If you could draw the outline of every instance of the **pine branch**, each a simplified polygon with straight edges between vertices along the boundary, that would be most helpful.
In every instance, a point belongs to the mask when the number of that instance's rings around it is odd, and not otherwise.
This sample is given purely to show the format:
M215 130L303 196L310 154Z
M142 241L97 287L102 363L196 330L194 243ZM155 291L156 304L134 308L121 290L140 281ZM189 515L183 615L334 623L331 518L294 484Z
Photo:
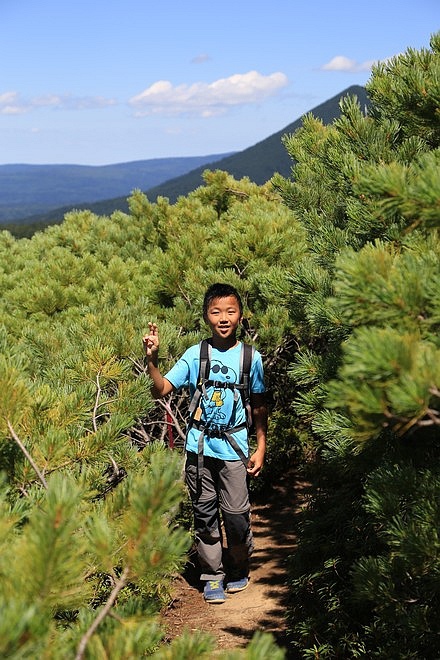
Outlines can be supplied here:
M144 423L140 420L137 421L138 426L132 428L131 433L135 436L140 437L139 443L149 444L151 441L151 437L146 431L144 427L148 425L154 425L155 422L148 423ZM128 435L126 437L130 438L132 436Z
M160 442L165 444L165 439L167 435L167 426L166 424L162 427L160 437Z
M127 356L127 359L134 365L135 369L135 373L140 374L144 373L145 374L147 373L147 369L145 364L144 363L134 359L130 356Z
M114 399L108 399L104 401L103 401L97 405L97 409L98 408L102 406L109 405L109 404L117 402L119 400L116 398L112 398Z
M110 614L111 609L120 591L126 584L129 572L129 568L125 567L120 577L117 581L106 603L82 638L78 647L77 653L74 660L82 660L86 647L88 643L100 624L106 616Z
M438 425L440 425L440 416L439 411L429 408L427 410L427 414L433 424Z
M95 400L95 404L94 406L92 419L93 427L94 431L97 432L97 412L99 404L99 401L101 393L101 388L99 378L99 371L96 377L96 381L97 389Z
M246 199L250 197L249 193L245 192L246 191L241 191L237 189L230 188L226 188L224 192L234 195L238 198L242 198Z
M7 425L13 439L19 447L31 465L41 482L45 489L49 488L48 487L47 483L44 476L23 444L15 432L9 420L7 420Z
M118 466L116 462L111 455L109 455L109 459L111 463L113 468L113 472L114 476L118 477L120 472L120 468Z
M434 409L427 408L418 416L411 418L394 415L387 410L384 411L385 417L391 421L385 424L385 426L390 425L393 429L400 437L409 431L414 431L416 428L433 426L436 425L440 425L440 412Z
M234 263L233 266L236 272L240 278L242 278L249 265L249 263L248 263L242 268L236 263Z
M158 403L164 408L169 415L173 422L180 437L184 440L185 440L185 434L181 427L168 402L158 399Z
M183 424L186 426L186 415L182 413L182 406L183 406L186 399L186 395L182 394L181 394L177 402L176 407L176 412L178 415Z
M188 304L189 308L193 307L192 306L191 300L189 297L184 291L180 284L178 285L178 289L180 293L184 299Z

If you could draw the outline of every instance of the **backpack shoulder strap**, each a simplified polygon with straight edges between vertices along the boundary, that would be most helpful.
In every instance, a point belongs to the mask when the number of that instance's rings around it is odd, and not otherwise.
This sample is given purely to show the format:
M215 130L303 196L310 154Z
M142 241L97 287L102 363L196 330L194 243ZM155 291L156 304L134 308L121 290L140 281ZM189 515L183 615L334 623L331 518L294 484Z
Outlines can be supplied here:
M188 411L190 423L194 418L194 416L198 407L204 385L204 384L209 378L211 355L211 346L208 341L205 339L199 343L199 369L195 391L189 405Z
M242 346L240 360L240 382L243 386L243 393L249 397L250 393L250 374L252 363L254 357L255 351L255 347L249 344L242 343Z
M211 346L208 340L204 339L199 343L200 351L200 358L198 380L198 386L204 381L209 379L211 356Z
M250 373L255 351L255 347L251 345L243 343L242 346L240 360L240 394L242 399L243 407L246 413L246 421L249 432L252 428L252 415L250 399Z

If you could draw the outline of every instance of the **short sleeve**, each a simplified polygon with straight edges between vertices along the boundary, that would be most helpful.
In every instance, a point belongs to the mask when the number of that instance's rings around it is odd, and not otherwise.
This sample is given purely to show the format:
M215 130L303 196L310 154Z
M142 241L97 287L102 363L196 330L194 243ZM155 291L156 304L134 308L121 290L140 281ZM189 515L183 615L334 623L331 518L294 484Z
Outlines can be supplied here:
M188 349L182 356L164 376L173 386L177 390L183 387L189 386L190 376L190 349Z
M264 378L264 372L261 354L257 351L255 351L254 358L251 366L250 379L250 389L252 393L257 394L264 393L266 390Z

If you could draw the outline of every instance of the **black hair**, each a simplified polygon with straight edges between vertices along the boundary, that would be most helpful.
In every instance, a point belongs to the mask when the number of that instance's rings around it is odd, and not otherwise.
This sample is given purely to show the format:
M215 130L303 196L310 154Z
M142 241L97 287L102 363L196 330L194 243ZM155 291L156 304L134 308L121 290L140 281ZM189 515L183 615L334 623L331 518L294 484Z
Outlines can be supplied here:
M204 318L206 318L209 306L211 302L215 299L219 298L223 298L231 296L235 297L238 303L239 307L240 315L244 314L243 313L243 306L242 301L240 295L236 289L231 285L223 283L214 283L207 289L204 296L203 305L203 314Z

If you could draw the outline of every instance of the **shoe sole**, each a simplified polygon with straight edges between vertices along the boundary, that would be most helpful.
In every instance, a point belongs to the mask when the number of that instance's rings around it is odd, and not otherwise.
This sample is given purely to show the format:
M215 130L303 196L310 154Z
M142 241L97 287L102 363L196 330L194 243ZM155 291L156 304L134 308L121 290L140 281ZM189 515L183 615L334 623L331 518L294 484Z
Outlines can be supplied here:
M205 602L209 604L220 604L224 603L226 599L206 599L205 597Z
M249 581L244 587L238 588L232 588L230 589L226 588L226 593L231 594L240 592L244 590L249 586Z

